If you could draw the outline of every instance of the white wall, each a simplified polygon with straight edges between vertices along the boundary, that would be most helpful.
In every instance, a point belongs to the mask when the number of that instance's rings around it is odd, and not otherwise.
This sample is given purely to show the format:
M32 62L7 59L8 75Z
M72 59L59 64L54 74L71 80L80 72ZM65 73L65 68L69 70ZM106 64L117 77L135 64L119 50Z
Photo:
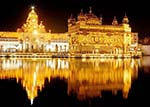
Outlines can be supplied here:
M47 45L47 51L54 52L56 52L56 44L58 48L58 52L68 52L69 48L69 43L67 42L51 42L51 43ZM65 48L65 46L66 46L66 47Z

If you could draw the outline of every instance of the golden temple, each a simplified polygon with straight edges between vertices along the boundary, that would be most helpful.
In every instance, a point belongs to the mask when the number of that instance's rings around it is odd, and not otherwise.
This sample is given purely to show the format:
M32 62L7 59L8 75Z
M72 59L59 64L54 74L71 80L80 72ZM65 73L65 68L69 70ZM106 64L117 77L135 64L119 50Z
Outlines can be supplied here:
M138 43L138 33L136 32L132 32L132 30L129 24L129 20L126 14L124 16L121 24L119 24L116 17L112 20L112 24L110 25L104 25L102 15L99 19L92 11L92 8L89 9L89 13L84 13L82 9L81 10L80 14L78 15L77 20L71 16L68 20L68 32L64 33L51 33L51 29L47 32L44 25L43 25L42 21L39 23L38 15L37 14L34 7L31 7L31 11L30 11L26 20L26 22L22 27L17 29L17 32L0 32L0 50L3 54L7 53L11 54L12 53L50 53L48 54L55 53L63 53L71 57L95 57L93 56L100 57L98 56L107 57L111 57L118 56L122 57L126 56L130 57L135 56L141 56L141 50Z
M138 46L138 33L134 32L136 33L131 32L131 28L129 24L129 20L126 14L125 15L123 19L121 24L119 24L115 16L112 22L112 25L103 25L102 15L99 19L93 12L92 14L92 10L90 7L89 13L84 14L82 8L81 11L77 18L77 22L72 16L68 19L68 32L70 35L70 48L69 48L72 54L76 54L80 53L85 54L89 53L90 54L103 54L107 55L108 53L108 56L118 54L116 55L121 55L130 54L134 55L138 54L139 47Z

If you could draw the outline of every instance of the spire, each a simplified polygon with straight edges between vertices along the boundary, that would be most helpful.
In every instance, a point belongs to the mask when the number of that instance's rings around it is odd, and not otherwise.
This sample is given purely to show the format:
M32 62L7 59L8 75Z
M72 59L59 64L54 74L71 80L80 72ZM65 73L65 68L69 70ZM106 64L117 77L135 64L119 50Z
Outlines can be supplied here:
M81 9L80 14L80 15L84 15L83 10L84 9Z
M92 12L92 7L90 5L89 10L90 15Z
M100 19L99 17L100 21L100 24L102 24L102 18L103 20L102 15L101 13L100 15Z
M128 18L125 12L125 15L122 21L123 24L128 24L129 22Z
M34 10L36 8L33 6L31 6L31 9Z
M81 10L78 16L77 15L77 20L80 21L85 21L86 19L86 17L84 13L83 14L83 9L81 7Z
M69 19L73 19L73 14L71 14Z
M75 17L74 19L72 14L71 14L69 19L68 20L68 24L76 23L75 22Z
M32 5L31 10L28 15L26 22L26 24L24 24L24 31L27 32L32 32L36 29L38 28L38 16L36 12L35 11L35 7L33 6Z
M26 22L22 27L23 31L26 32L34 33L37 32L35 33L42 32L46 32L45 28L42 24L41 22L40 26L38 23L39 19L38 21L38 16L36 12L35 11L35 7L33 6L31 6L31 10L28 15Z
M71 22L73 18L73 16L72 13L68 19L68 23L72 23Z
M118 22L115 15L114 18L112 22L112 25L118 25Z

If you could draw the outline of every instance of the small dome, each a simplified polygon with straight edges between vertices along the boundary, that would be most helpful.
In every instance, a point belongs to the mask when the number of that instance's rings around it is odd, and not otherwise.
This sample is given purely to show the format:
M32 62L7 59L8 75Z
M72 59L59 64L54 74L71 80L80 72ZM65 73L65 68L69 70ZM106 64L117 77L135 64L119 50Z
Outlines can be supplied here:
M127 15L125 13L125 15L122 21L123 24L128 24L129 22Z

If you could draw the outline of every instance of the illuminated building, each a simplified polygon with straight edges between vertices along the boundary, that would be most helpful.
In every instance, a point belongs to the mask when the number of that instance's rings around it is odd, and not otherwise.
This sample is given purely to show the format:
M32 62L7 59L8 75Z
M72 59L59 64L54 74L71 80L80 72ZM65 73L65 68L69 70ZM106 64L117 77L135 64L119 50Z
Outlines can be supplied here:
M68 32L70 36L70 50L72 54L77 55L77 54L81 55L86 54L84 55L97 54L114 54L112 55L118 54L123 55L130 54L134 55L138 54L138 33L135 33L131 32L131 28L129 24L129 20L126 14L125 15L123 19L121 24L119 24L115 16L112 22L112 25L103 25L103 19L102 17L98 18L93 12L92 14L92 10L90 7L89 13L84 14L82 8L80 14L78 15L77 20L71 16L68 20Z
M102 17L98 18L97 16L92 13L92 9L90 7L89 13L84 14L82 9L81 11L77 18L77 22L72 16L68 19L68 32L64 33L51 33L51 29L47 32L44 25L43 26L42 20L39 24L38 16L36 12L34 7L32 7L31 10L28 15L26 22L22 27L17 29L17 32L0 32L0 51L4 53L9 53L13 52L18 53L56 53L66 53L72 56L79 56L81 57L86 56L84 57L91 56L106 56L111 57L118 56L122 57L127 56L131 57L132 56L137 56L141 55L141 53L138 46L138 33L135 33L131 32L131 29L127 15L125 15L123 19L121 24L119 24L115 16L112 22L112 25L103 25Z
M16 50L21 51L21 49L22 45L20 41L17 37L0 37L0 51L3 52L16 52ZM12 34L13 34L13 33L12 32Z
M42 91L44 87L45 79L47 79L50 83L52 78L57 78L64 79L67 83L68 88L67 89L68 95L72 95L72 92L76 93L78 98L81 100L86 98L99 97L97 96L103 97L102 92L105 91L109 91L116 95L118 91L122 91L123 97L127 98L131 87L132 81L138 78L138 63L140 59L128 59L130 58L124 59L110 59L108 58L107 60L103 59L90 59L86 61L86 60L70 58L66 59L64 58L60 59L54 58L50 58L52 59L1 59L0 62L0 79L15 79L22 84L27 93L27 95L31 102L32 105L34 98L38 96L38 91Z
M31 53L43 53L48 52L46 53L55 52L68 52L69 48L68 39L67 33L55 33L47 32L44 25L43 26L42 20L39 24L38 16L36 12L34 7L31 7L31 10L28 15L26 22L22 27L17 29L17 32L0 32L0 48L1 52L12 52ZM13 44L12 42L13 40Z

